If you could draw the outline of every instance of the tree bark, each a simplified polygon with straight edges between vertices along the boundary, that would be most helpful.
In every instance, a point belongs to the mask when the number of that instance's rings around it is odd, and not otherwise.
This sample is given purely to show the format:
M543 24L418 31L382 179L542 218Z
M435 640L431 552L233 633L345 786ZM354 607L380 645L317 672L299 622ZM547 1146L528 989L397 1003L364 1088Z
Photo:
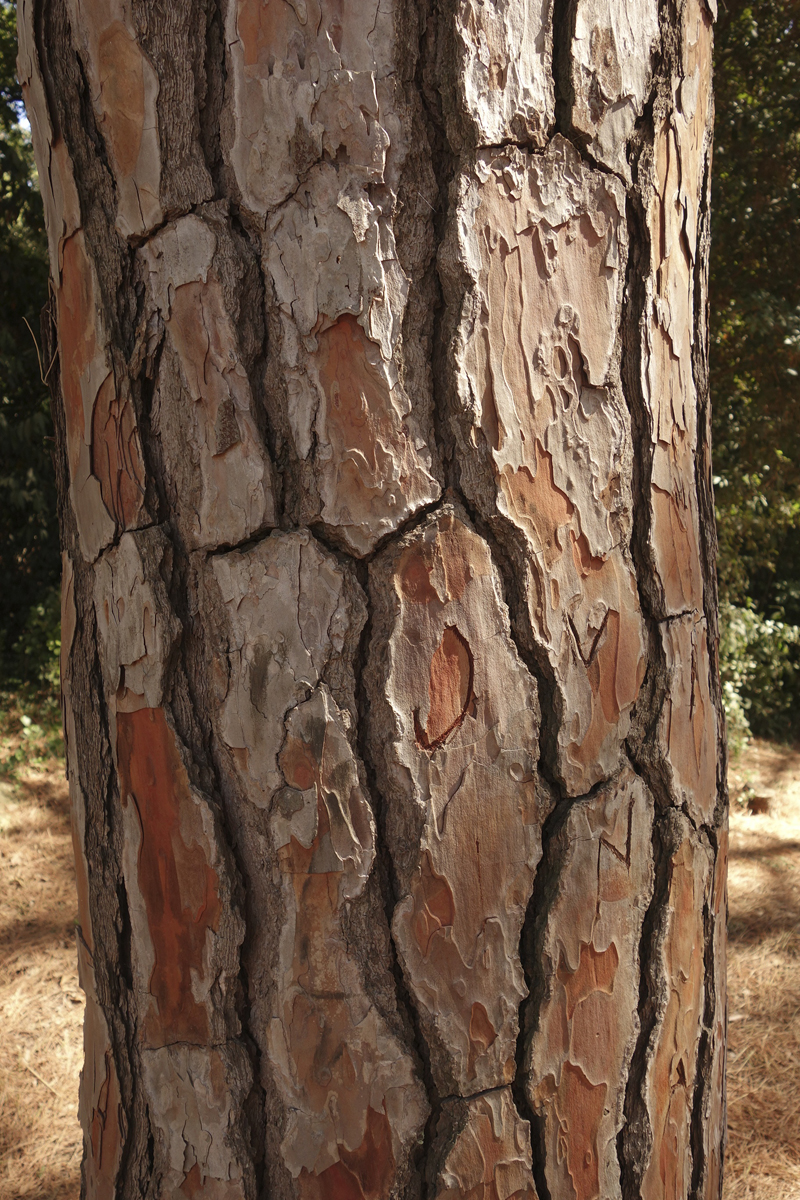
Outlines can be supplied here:
M53 296L44 320L56 425L64 559L62 679L79 894L78 959L87 1002L80 1103L85 1197L531 1200L709 1200L720 1195L724 1139L726 791L717 645L706 329L713 3L709 0L352 0L19 0L20 66L47 214Z

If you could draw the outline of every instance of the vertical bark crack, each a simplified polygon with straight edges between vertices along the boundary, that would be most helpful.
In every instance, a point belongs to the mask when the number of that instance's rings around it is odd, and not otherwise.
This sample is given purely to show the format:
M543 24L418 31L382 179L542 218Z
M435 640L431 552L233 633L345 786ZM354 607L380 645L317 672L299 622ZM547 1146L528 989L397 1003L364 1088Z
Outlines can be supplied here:
M369 794L372 799L376 828L376 857L374 867L383 903L391 947L391 968L398 1010L413 1050L430 1109L422 1140L418 1148L415 1165L423 1197L428 1195L428 1182L425 1170L441 1106L441 1100L432 1077L428 1044L422 1032L417 1011L402 971L392 930L394 911L400 897L395 869L388 846L385 829L386 801L372 757L367 734L367 716L369 701L364 680L364 670L372 639L372 609L369 599L367 563L358 565L358 578L367 601L367 618L353 665L355 679L358 720L356 743L359 757L366 772ZM409 1185L409 1200L413 1197L416 1182L412 1179Z

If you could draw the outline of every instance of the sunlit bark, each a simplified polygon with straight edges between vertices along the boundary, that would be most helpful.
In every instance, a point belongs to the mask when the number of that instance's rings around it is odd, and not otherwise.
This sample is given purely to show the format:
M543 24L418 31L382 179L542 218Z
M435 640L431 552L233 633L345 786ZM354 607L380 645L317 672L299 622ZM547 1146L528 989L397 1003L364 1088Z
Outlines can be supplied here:
M472 1200L715 1200L720 1195L724 1126L725 804L709 454L706 309L713 5L707 0L387 0L19 0L20 64L47 215L53 298L43 321L56 421L64 562L62 676L79 893L79 960L87 1007L80 1101L86 1197L341 1200L468 1197Z

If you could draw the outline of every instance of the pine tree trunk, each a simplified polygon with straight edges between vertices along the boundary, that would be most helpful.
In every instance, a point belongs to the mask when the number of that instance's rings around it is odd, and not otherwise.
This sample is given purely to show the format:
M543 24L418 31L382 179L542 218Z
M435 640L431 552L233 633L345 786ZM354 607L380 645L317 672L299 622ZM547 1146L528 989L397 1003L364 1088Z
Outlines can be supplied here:
M45 329L56 425L63 547L63 695L79 892L79 964L87 1001L81 1100L84 1196L284 1200L718 1198L724 1130L726 795L717 647L706 330L713 2L705 0L19 0L20 65L47 214L53 289Z

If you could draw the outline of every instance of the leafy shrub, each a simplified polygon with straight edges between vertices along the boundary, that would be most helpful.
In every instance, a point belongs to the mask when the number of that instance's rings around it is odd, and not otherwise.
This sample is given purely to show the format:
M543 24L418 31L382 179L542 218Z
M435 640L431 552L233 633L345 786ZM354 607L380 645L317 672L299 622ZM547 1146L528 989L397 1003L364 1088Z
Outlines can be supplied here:
M792 740L800 736L800 628L776 618L765 618L750 605L740 607L723 603L720 613L721 630L720 659L722 686L731 748L735 754L751 734L781 740Z

